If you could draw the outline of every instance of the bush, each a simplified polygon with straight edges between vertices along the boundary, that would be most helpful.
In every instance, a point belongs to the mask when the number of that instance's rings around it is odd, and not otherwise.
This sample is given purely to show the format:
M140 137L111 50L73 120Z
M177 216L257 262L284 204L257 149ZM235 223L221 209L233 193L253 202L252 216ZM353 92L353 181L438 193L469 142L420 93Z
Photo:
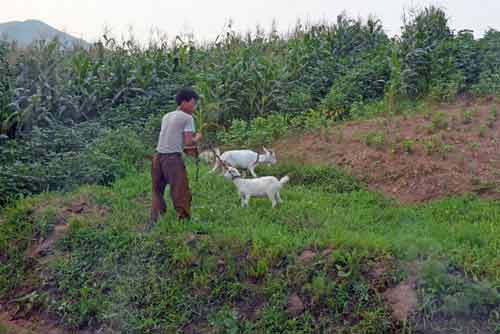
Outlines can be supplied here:
M63 127L40 129L35 129L31 138L27 138L23 140L9 141L6 145L1 147L0 192L0 206L20 195L34 194L39 192L59 190L68 191L81 184L108 184L125 175L128 171L142 166L144 154L148 151L148 147L143 143L137 133L131 128L125 127L112 130L101 127L97 122L87 124L83 123L74 129Z

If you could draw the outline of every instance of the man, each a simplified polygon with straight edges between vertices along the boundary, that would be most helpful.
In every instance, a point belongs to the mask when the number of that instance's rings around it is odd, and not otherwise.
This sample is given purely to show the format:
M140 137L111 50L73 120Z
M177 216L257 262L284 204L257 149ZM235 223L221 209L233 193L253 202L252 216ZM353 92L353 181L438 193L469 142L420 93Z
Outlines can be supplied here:
M176 96L177 110L167 113L162 120L161 129L155 155L153 159L151 172L152 178L152 199L151 222L155 222L160 216L165 213L166 207L164 196L165 187L169 183L173 205L179 219L190 219L191 195L186 170L182 156L184 146L194 146L201 138L201 133L195 133L195 126L192 114L195 109L198 96L194 90L190 88L182 88Z

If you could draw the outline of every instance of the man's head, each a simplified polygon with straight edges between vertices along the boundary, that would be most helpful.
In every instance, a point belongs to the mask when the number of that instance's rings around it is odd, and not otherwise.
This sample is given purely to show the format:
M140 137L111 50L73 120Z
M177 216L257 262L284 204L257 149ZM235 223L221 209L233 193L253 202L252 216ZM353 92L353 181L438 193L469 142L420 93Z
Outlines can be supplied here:
M192 88L187 87L180 89L176 96L176 101L178 106L181 110L190 114L194 112L198 98L199 98L197 94Z

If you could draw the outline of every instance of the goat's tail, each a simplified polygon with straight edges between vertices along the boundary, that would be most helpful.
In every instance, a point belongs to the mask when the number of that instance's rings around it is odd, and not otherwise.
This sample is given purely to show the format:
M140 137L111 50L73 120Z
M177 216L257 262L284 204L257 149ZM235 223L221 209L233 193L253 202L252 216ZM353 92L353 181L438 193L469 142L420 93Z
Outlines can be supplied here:
M279 180L281 181L279 181L281 186L284 186L290 179L288 175L284 176L284 177Z

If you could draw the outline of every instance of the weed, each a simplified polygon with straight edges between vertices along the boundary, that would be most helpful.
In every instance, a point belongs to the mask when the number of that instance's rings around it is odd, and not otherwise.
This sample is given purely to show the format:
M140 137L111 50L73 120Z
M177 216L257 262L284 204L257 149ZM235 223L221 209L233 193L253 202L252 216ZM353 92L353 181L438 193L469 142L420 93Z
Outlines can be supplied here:
M452 151L453 148L452 145L448 144L442 143L439 148L439 151L443 159L446 159L448 153Z
M434 112L432 113L431 124L431 128L433 132L440 130L446 129L448 126L448 122L446 114L443 112Z
M379 132L370 132L365 136L364 141L367 146L373 147L379 149L383 148L385 144L385 136L383 133Z
M415 148L415 140L407 138L402 141L400 145L401 145L402 151L409 154L414 152Z
M469 110L464 110L462 113L462 123L465 124L470 124L472 121L473 117L475 113L474 110L468 109Z
M424 139L423 142L422 141L425 150L428 155L432 155L433 153L437 152L440 145L439 139L435 136L430 137L432 138Z
M486 129L485 125L481 125L479 129L479 137L484 138L486 133Z

